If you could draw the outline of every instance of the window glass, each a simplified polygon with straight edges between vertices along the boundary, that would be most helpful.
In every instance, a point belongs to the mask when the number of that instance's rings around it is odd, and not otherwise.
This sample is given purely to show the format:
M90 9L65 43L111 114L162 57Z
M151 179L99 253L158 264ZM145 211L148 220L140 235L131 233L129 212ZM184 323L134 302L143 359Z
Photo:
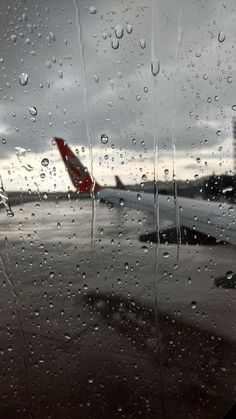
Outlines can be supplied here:
M0 220L0 342L1 382L0 410L3 418L17 418L222 418L233 403L235 396L235 298L236 276L235 247L236 242L235 209L236 177L235 22L235 1L143 0L73 0L69 1L55 0L1 0L0 5L0 99Z

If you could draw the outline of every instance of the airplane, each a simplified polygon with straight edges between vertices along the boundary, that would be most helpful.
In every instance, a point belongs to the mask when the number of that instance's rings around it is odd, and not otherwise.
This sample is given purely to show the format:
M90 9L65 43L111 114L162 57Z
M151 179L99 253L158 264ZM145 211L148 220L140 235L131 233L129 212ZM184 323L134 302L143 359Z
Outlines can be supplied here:
M102 187L93 177L79 159L68 146L62 138L56 137L54 139L67 169L72 182L78 192L88 192L98 200L120 207L137 210L152 214L157 217L157 222L168 219L169 225L176 225L180 228L185 228L192 231L214 239L216 242L225 243L236 245L236 207L228 204L197 199L181 197L176 198L173 196L126 190L119 178L116 178L116 188L112 188Z
M116 187L118 189L125 190L126 188L122 181L121 180L118 175L115 175Z

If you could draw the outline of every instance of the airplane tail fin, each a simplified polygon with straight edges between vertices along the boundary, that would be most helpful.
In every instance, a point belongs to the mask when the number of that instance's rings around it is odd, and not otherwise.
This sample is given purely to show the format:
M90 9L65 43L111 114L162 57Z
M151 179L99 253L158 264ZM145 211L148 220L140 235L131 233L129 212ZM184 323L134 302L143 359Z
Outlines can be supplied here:
M116 185L117 189L125 190L126 189L125 185L124 185L119 177L119 176L116 175L115 177Z
M72 151L68 146L66 142L61 138L56 137L54 138L61 155L67 169L72 182L76 189L80 192L88 192L90 193L98 191L101 187L91 176L87 168L83 166L83 165L79 159Z

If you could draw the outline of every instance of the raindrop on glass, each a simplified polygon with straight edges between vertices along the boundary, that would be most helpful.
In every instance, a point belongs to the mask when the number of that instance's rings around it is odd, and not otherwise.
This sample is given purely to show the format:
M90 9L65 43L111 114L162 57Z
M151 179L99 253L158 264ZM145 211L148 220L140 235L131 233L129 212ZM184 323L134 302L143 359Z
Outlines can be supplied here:
M221 43L225 41L225 36L224 32L220 32L218 35L218 41Z
M12 34L11 37L11 41L15 43L17 40L17 38L15 34Z
M29 111L32 116L36 116L37 114L37 109L34 107L29 107Z
M55 41L55 36L53 32L49 32L49 35L52 41Z
M158 60L154 60L156 61L152 61L151 64L151 70L152 74L154 77L157 76L160 70L160 61Z
M122 25L117 25L115 28L115 34L118 39L121 39L123 36L123 29Z
M89 8L89 13L92 14L96 14L97 13L97 9L96 8L92 6L92 7Z
M9 217L13 217L14 215L13 211L8 209L7 212L7 216Z
M120 197L119 204L120 206L124 206L125 203L123 199L121 198Z
M126 27L126 30L128 34L131 34L133 30L133 26L130 24L129 23Z
M70 335L66 333L65 335L64 333L64 337L66 340L70 340L71 338L71 336Z
M146 46L146 42L142 37L139 41L140 46L143 50Z
M20 84L23 86L27 85L28 81L28 74L26 73L21 73L19 77Z
M107 144L109 139L107 135L106 134L102 134L101 137L101 141L103 144Z
M233 275L233 272L232 271L228 271L226 274L226 278L228 279L232 279Z
M170 256L171 255L167 252L164 252L163 254L163 258L169 258Z
M42 166L44 166L44 167L48 166L49 162L49 159L45 158L43 158L41 162Z
M111 43L112 48L114 49L118 49L119 47L119 40L117 39L113 39Z

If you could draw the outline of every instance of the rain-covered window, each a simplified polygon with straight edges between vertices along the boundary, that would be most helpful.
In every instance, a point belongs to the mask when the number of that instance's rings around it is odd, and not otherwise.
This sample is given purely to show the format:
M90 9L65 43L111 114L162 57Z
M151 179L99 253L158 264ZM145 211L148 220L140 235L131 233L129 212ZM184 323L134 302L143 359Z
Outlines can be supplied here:
M120 418L141 419L162 418L223 418L235 399L235 361L236 339L235 326L236 268L235 251L236 147L235 44L236 0L215 1L197 0L0 0L0 7L0 290L0 417L5 419L70 418L97 419Z

